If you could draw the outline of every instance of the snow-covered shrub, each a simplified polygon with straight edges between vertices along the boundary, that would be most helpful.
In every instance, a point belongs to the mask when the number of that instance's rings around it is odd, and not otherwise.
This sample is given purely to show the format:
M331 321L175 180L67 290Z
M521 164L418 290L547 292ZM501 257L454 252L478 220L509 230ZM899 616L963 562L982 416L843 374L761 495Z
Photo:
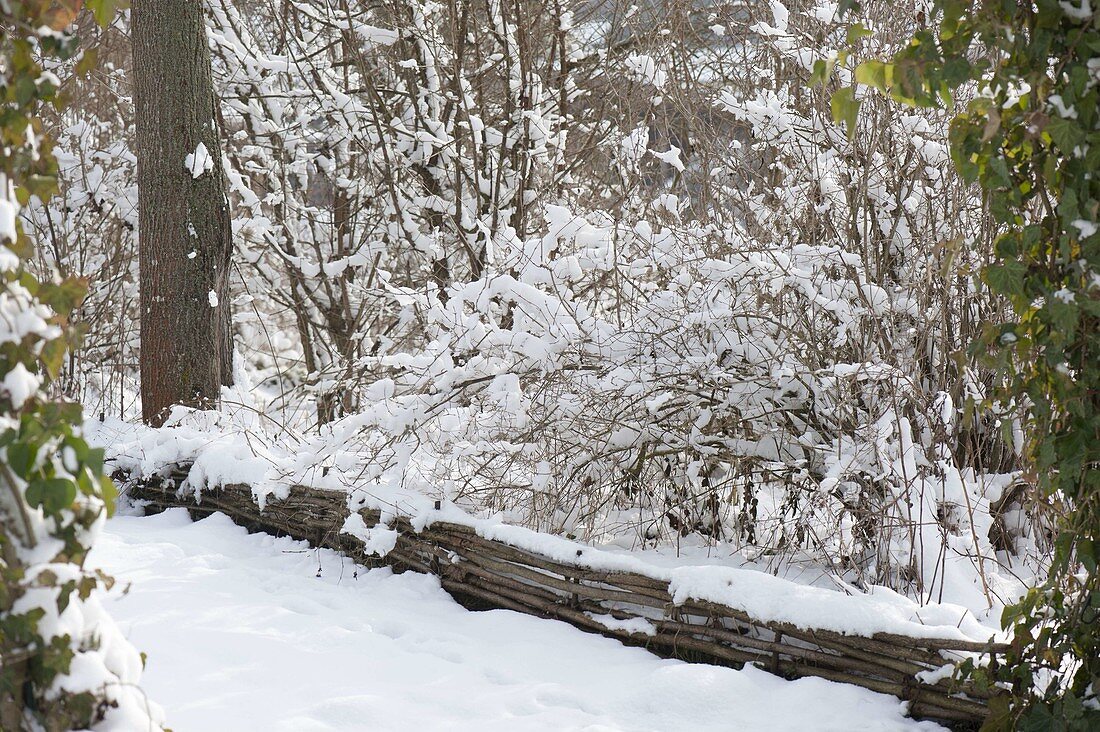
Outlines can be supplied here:
M927 599L945 593L991 604L999 591L996 567L1043 541L1013 486L1019 429L971 417L967 405L988 393L990 376L965 349L983 323L1002 316L973 275L987 258L990 230L980 196L956 180L945 149L945 115L902 110L871 98L851 140L831 122L828 89L810 88L816 63L847 43L831 2L740 4L592 2L447 3L389 0L373 4L215 0L210 6L210 36L222 105L238 264L234 303L238 346L259 388L230 398L267 414L251 430L311 447L300 454L360 485L397 482L545 530L602 538L618 534L658 542L693 533L783 561L811 558L860 583L886 583ZM877 30L867 54L887 53L918 20L920 4L865 3L865 22ZM127 155L111 153L123 197ZM114 332L133 331L125 315ZM75 196L88 187L65 182Z
M71 348L59 379L51 386L55 394L81 402L89 413L99 415L112 406L121 416L136 406L129 395L136 389L138 334L137 207L136 162L128 141L133 117L128 87L129 43L123 13L101 28L89 14L82 14L75 23L80 49L74 59L49 59L46 66L61 79L70 104L59 109L51 107L41 113L51 133L58 170L58 190L45 201L33 195L21 212L27 236L35 242L33 266L43 278L56 271L63 277L79 277L87 283L87 295L72 318L84 337ZM79 64L83 74L73 73Z
M629 529L643 539L693 531L791 557L808 552L861 581L885 583L929 596L982 575L998 558L988 536L1015 457L995 428L965 419L965 405L985 392L987 377L962 353L979 325L999 314L970 275L986 257L988 232L980 199L956 181L943 145L946 119L935 114L902 114L880 102L851 141L831 123L827 94L807 89L815 61L844 39L830 7L692 10L662 5L639 11L607 3L573 13L545 5L531 13L558 13L551 32L512 37L511 9L473 27L500 25L482 43L440 5L404 2L325 21L356 32L314 77L329 81L309 86L332 107L319 129L360 153L365 175L335 179L361 221L376 221L339 258L322 248L292 261L290 281L358 304L372 324L357 331L365 344L335 377L358 391L359 413L346 422L362 426L363 453L382 473L548 530L597 536ZM896 20L900 11L874 6L868 22ZM371 179L386 195L347 193ZM316 25L312 45L334 49ZM334 165L328 152L311 159L319 167ZM287 129L282 116L267 126Z
M1 17L4 27L0 65L3 151L0 167L0 455L0 724L3 729L159 729L160 711L143 696L138 683L144 662L103 610L93 592L112 583L109 577L83 569L84 560L112 505L116 491L103 472L103 451L91 449L80 435L80 406L48 399L43 387L59 373L71 330L68 319L84 295L81 283L73 279L36 280L24 266L30 254L17 214L30 195L47 196L57 169L36 111L57 99L58 78L40 67L35 57L67 57L73 46L64 30L70 19L66 8L43 4L5 4Z

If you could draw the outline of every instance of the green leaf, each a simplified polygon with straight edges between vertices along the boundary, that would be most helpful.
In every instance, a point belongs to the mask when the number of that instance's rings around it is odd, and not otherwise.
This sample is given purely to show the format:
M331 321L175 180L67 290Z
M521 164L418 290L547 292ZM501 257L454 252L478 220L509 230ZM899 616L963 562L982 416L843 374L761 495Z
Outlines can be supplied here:
M118 491L112 479L105 475L101 475L99 479L101 497L105 503L107 515L109 517L113 516L116 508L117 503Z
M29 470L32 464L34 454L36 450L32 451L31 446L25 442L16 442L8 447L7 454L8 463L14 473L18 476L25 479L28 475Z
M129 0L88 0L88 6L92 11L96 21L102 28L112 21L117 11L129 7Z
M860 102L854 98L854 89L850 87L844 87L835 92L832 96L830 102L831 110L834 122L838 124L844 123L849 140L854 137L856 123L860 106Z
M1085 141L1085 134L1077 121L1056 117L1049 121L1044 130L1050 136L1052 140L1064 154L1072 154L1073 150Z
M860 12L862 8L857 0L840 0L838 7L838 16L842 18L850 12Z
M1087 571L1095 574L1097 571L1097 565L1100 555L1097 551L1097 542L1084 538L1078 540L1076 550L1079 558Z
M891 95L894 99L907 105L927 107L933 105L934 99L926 90L930 88L935 90L938 86L937 78L934 74L930 74L913 58L903 58L893 63L892 75Z
M38 297L60 315L66 317L83 302L87 292L87 281L82 278L70 277L56 284L48 282L43 282Z
M856 82L871 86L883 92L888 92L888 78L892 73L892 69L891 65L876 60L863 62L857 66L854 73Z
M87 76L98 64L98 49L93 47L86 49L80 59L75 66L74 71L75 75L82 77Z
M858 40L864 38L869 37L873 35L872 31L866 28L861 22L857 22L849 27L846 36L846 43L849 47L855 45Z
M25 178L23 184L29 193L43 201L47 200L57 193L58 189L56 176L33 174Z
M71 506L77 495L77 487L73 481L61 478L49 478L51 479L34 480L29 483L26 490L26 499L31 506L40 507L48 514L57 514L62 510Z
M1006 259L1012 259L1018 256L1020 252L1020 236L1018 232L1014 231L1008 231L996 240L994 247L995 253L1000 257Z
M815 61L811 74L810 83L811 86L822 86L827 83L832 74L833 69L835 62L831 60L819 59Z
M1075 331L1079 320L1080 310L1075 304L1062 302L1053 298L1047 300L1046 310L1051 327L1059 334L1069 335Z
M943 81L951 88L955 88L968 81L971 77L972 69L968 60L964 57L954 57L948 59L945 63L943 69Z
M15 101L18 106L27 106L37 95L37 86L32 78L26 75L21 75L14 85Z
M1010 260L1001 265L993 264L986 267L983 273L984 280L995 293L1021 297L1025 294L1024 287L1024 278L1027 272L1027 267L1021 262L1014 260Z
M67 345L63 339L58 338L46 342L43 347L39 357L51 379L56 379L59 375L64 362L64 357L67 350Z
M84 458L86 466L93 474L100 475L103 471L103 464L105 452L103 448L92 448L87 451L87 456Z

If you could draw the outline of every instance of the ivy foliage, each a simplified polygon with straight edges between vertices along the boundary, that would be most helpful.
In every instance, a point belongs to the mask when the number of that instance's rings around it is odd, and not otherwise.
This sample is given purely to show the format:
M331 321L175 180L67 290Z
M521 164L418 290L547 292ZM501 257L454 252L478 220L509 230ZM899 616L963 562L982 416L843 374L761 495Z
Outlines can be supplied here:
M96 637L71 637L58 620L71 604L88 599L95 588L110 584L110 578L82 569L94 530L112 509L116 490L103 471L103 451L90 448L80 435L81 406L49 400L44 390L58 374L67 348L78 335L67 319L84 297L85 285L76 279L38 282L23 266L31 253L17 218L18 208L34 196L46 199L56 190L56 163L38 113L42 105L60 106L58 78L41 67L47 61L64 62L76 53L75 40L67 31L84 4L83 0L7 0L0 4L0 145L3 153L0 157L0 729L84 729L97 722L112 702L100 689L71 693L54 682L68 673L76 655L96 647ZM88 0L87 5L101 23L113 18L115 0Z
M990 324L971 348L986 358L1001 380L986 405L1026 412L1029 425L1028 461L1038 510L1049 511L1054 520L1053 551L1048 579L1004 612L1003 625L1013 633L1012 656L996 670L967 664L960 671L1006 690L993 701L986 729L1100 730L1100 421L1100 68L1100 7L1086 0L991 1L935 0L926 24L923 17L907 46L890 59L855 62L850 48L837 59L852 72L855 83L832 96L833 117L851 133L857 121L861 85L870 86L909 106L943 106L955 111L948 142L956 169L966 181L980 184L998 228L993 261L982 274L985 285L1012 305L1015 316L1010 322ZM856 23L849 34L849 47L870 31ZM825 81L834 67L819 61L816 78Z

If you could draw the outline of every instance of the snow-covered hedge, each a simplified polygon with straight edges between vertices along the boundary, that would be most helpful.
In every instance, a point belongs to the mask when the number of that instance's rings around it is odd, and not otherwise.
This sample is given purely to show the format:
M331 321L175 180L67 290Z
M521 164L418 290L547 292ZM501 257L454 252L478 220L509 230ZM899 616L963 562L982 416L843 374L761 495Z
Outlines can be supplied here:
M74 335L67 318L84 294L78 280L56 277L39 282L24 267L30 252L16 215L31 194L45 198L52 188L56 165L37 113L43 104L55 103L59 79L39 66L37 58L66 57L74 49L65 29L80 3L4 3L0 88L3 147L0 166L0 729L34 729L160 729L160 708L145 698L138 684L144 661L103 610L95 593L112 582L108 576L83 569L84 560L114 503L115 489L103 472L103 451L90 448L80 435L81 407L48 398L48 383L59 375L67 344Z

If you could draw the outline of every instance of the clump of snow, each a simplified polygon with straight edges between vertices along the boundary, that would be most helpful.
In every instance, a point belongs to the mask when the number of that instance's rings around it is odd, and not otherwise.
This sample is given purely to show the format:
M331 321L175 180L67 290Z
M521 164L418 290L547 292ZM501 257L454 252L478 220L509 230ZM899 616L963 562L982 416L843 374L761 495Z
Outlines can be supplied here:
M17 239L16 220L18 212L16 205L12 202L0 196L0 242L13 242ZM15 259L15 264L9 264L9 258L5 257L4 265L4 269L12 269L18 264L18 258Z
M397 30L378 27L366 24L356 24L355 29L356 33L365 43L368 48L380 46L391 46L401 37Z
M3 378L2 387L9 397L15 409L20 409L27 400L37 392L41 384L40 376L30 372L22 363L17 363Z
M684 567L673 570L669 587L677 605L693 599L714 602L745 611L751 616L790 624L803 629L820 628L851 635L868 636L882 632L913 636L986 641L1000 633L979 623L970 611L960 606L942 605L919 605L907 598L886 588L875 588L871 594L853 596L821 588L801 585L762 572L719 567Z
M653 207L658 210L662 210L678 218L680 213L680 199L674 194L660 194L653 201Z
M261 508L270 496L285 497L296 474L290 467L293 457L240 430L248 422L238 421L235 428L220 428L217 413L175 407L162 429L156 430L131 425L115 420L87 422L86 433L89 441L107 448L107 453L113 464L137 478L163 477L175 466L188 465L188 474L180 488L196 493L199 501L204 490L237 484L250 485ZM243 407L238 414L247 414L247 407Z
M0 329L0 343L19 343L30 334L46 340L61 336L60 328L48 323L53 314L49 308L41 303L18 281L10 281L0 292L0 317L3 325Z
M821 0L811 12L810 15L823 23L829 23L838 22L838 15L839 3L831 0Z
M661 152L650 150L648 151L655 157L679 171L683 172L685 168L683 163L680 157L681 149L674 145L670 145L670 149L665 152Z
M608 614L595 614L587 611L585 614L607 629L649 636L655 636L657 631L655 626L649 621L644 618L636 617L625 619L620 619Z
M1093 13L1090 0L1081 0L1080 5L1064 0L1060 0L1059 5L1068 16L1073 19L1083 21L1088 20L1092 17Z
M1061 95L1053 94L1048 97L1048 101L1056 110L1061 118L1072 119L1077 119L1078 115L1074 105L1065 105Z
M213 170L214 165L214 161L208 149L203 142L199 142L194 152L186 156L185 161L185 167L191 174L193 179L198 179L203 175Z
M219 303L219 298L217 294L213 289L208 292L208 300L209 306L213 308L218 307Z
M1081 239L1087 239L1094 235L1098 230L1098 225L1094 222L1082 219L1077 219L1072 222L1072 225L1079 230Z
M657 90L662 90L667 80L667 72L662 69L659 64L653 57L646 54L631 54L623 61L626 67L637 81L653 86Z
M778 0L771 0L770 4L776 28L781 31L787 31L789 22L789 10Z
M621 138L619 150L619 158L622 164L629 170L635 170L647 151L649 130L644 126L639 126Z
M357 512L352 512L347 516L341 530L344 533L359 539L363 542L365 552L369 555L384 556L395 547L398 537L398 532L381 524L372 527L367 527L361 514Z
M935 684L943 680L952 678L956 669L956 665L948 663L938 668L916 673L916 678L920 681L927 684Z

